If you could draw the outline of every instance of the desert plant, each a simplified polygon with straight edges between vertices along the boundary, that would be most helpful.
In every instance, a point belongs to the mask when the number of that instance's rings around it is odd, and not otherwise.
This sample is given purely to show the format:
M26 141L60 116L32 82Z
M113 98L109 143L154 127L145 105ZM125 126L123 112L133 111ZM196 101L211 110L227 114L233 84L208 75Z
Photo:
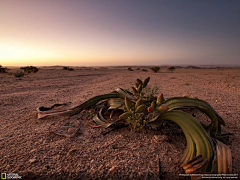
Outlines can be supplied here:
M22 72L18 72L12 74L16 77L21 77L25 75L25 73L21 71Z
M157 91L151 91L148 93L143 94L144 90L147 86L150 79L149 77L144 80L137 79L134 87L132 87L132 92L119 88L108 94L96 96L81 104L68 110L60 111L51 110L53 106L50 108L46 108L42 107L38 108L38 118L42 118L48 116L64 115L70 116L75 115L92 106L98 107L101 100L101 107L93 119L98 125L98 127L103 127L107 128L113 124L118 124L118 122L122 122L129 126L132 131L139 131L144 127L148 127L154 129L161 128L164 123L171 121L179 125L183 131L187 141L187 146L181 160L181 166L187 174L200 172L225 173L232 173L232 163L231 152L227 145L229 141L229 134L221 134L221 126L226 124L217 112L206 101L190 97L174 97L165 99L162 93L157 96L153 96ZM208 116L211 121L210 125L204 125L192 116L186 112L180 111L187 108L194 108L199 110ZM113 118L114 113L120 113L118 118ZM109 114L110 117L106 119L105 114ZM217 164L214 162L216 158Z
M133 70L130 66L128 69L129 71L133 71Z
M72 68L67 67L63 67L64 70L73 71L75 70Z
M158 66L156 66L154 67L149 68L155 73L158 73L160 71L160 67Z
M0 67L0 73L5 73L6 72L6 68L3 68L1 64Z
M143 72L147 72L149 70L143 69L142 70Z
M38 72L39 69L37 67L31 66L27 66L25 67L21 67L20 70L21 68L24 72L25 73L33 73L31 72L35 73Z
M156 98L157 92L158 94L159 88L156 86L154 86L150 88L148 87L144 88L141 93L140 96L141 97L147 100L148 101L152 101Z
M170 66L169 68L168 66L168 71L172 72L175 71L176 68L174 66Z

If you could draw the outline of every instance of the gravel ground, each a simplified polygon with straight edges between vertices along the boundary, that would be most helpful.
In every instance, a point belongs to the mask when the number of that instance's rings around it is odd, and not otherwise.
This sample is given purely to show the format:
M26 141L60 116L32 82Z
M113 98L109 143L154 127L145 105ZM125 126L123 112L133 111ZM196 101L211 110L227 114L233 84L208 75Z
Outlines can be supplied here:
M240 69L177 69L173 74L162 68L158 74L149 70L145 72L139 70L129 71L125 68L88 68L74 67L75 71L67 71L58 67L40 67L39 72L28 74L20 78L15 77L6 73L0 73L0 149L0 172L11 173L18 173L24 179L158 179L157 166L157 157L160 158L163 179L179 179L179 174L183 173L179 166L179 160L186 146L186 140L181 131L163 131L143 130L139 132L132 132L127 128L122 128L103 135L108 129L91 127L95 123L85 115L84 117L74 116L70 118L62 117L50 117L42 119L37 119L36 108L42 106L50 106L56 103L72 102L72 105L76 105L95 96L110 92L119 87L129 88L135 84L136 78L144 79L150 77L149 87L159 86L159 93L163 93L166 98L174 96L191 96L208 101L226 122L223 132L232 133L230 146L234 163L233 174L240 174L240 133ZM81 125L81 130L76 137L68 138L49 132L49 126L55 122L59 125L66 124L74 124L78 118ZM198 115L200 121L210 122L202 115ZM11 73L17 69L10 69Z

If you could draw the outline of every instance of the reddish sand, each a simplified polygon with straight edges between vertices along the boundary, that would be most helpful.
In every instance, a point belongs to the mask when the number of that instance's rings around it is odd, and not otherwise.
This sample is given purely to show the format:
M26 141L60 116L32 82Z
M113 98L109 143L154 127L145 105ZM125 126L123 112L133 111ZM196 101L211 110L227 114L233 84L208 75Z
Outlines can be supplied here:
M40 67L39 72L28 74L21 78L17 78L6 73L0 73L0 133L0 172L11 173L17 173L25 179L95 179L99 178L114 179L157 179L157 155L159 155L164 179L178 179L178 174L183 173L178 162L186 146L186 140L180 131L156 131L150 130L138 132L132 132L127 128L118 129L105 135L100 134L108 129L90 127L95 124L92 120L75 116L70 118L52 117L37 120L36 108L42 106L50 106L56 103L72 102L72 105L77 105L94 96L110 92L119 87L129 88L135 84L136 77L144 80L147 76L151 78L149 86L157 86L166 98L174 96L193 96L204 100L210 103L226 122L223 132L230 132L235 134L231 137L231 147L234 167L232 172L240 175L240 122L240 69L177 69L173 74L161 69L159 73L154 73L149 70L145 72L139 70L129 71L125 68L86 68L74 67L75 71L67 71L59 67ZM50 125L55 122L59 124L74 123L76 118L80 119L81 130L76 137L68 138L48 132ZM200 116L200 121L204 120L205 116ZM11 69L12 72L17 70Z

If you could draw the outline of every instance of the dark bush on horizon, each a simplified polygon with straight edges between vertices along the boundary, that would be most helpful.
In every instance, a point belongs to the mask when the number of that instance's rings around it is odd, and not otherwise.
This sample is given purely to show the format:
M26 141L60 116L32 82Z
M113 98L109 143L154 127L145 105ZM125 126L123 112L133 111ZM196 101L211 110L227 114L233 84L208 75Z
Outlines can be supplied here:
M170 66L169 68L168 66L168 70L172 72L175 71L176 68L174 66Z
M21 77L25 75L25 73L23 72L16 72L18 73L14 73L12 74L16 77Z
M155 66L155 67L148 68L150 69L155 73L159 72L160 71L160 67L159 66Z
M6 72L6 68L3 68L1 64L0 67L0 73L5 73Z
M130 66L128 69L129 71L133 71L133 70Z
M64 70L73 71L75 70L72 68L67 67L63 67Z
M20 70L21 68L24 72L25 73L33 73L31 72L35 73L38 72L39 69L37 67L31 66L27 66L25 67L21 67Z

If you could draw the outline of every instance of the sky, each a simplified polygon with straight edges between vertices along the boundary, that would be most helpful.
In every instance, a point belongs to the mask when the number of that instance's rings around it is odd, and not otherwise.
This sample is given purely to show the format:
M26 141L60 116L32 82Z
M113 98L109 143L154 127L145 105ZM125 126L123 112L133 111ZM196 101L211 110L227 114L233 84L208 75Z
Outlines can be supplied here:
M81 66L150 65L240 65L240 0L140 0L33 0L0 0L0 64L7 66L36 65L43 66L60 65Z

